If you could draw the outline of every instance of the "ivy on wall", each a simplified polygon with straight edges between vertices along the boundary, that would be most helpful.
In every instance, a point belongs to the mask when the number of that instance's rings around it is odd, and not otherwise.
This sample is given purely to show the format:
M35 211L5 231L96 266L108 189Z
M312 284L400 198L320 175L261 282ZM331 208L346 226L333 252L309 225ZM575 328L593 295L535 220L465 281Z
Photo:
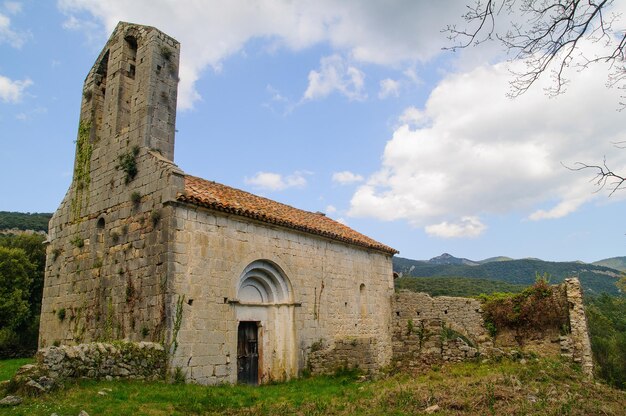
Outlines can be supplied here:
M79 122L78 137L76 143L76 160L74 170L74 179L73 177L74 193L71 202L71 213L74 220L80 219L83 203L83 199L85 196L85 205L87 205L89 200L89 188L91 180L90 175L90 162L93 149L90 140L91 122Z

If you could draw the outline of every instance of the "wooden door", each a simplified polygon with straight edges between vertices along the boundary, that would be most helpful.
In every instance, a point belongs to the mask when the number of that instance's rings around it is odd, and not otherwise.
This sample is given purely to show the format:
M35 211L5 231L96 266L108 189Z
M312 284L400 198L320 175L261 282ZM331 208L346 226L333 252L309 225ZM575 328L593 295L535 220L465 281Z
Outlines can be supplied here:
M259 359L258 344L258 333L257 322L252 322L244 321L239 323L238 332L237 357L238 373L238 383L258 385L258 363Z

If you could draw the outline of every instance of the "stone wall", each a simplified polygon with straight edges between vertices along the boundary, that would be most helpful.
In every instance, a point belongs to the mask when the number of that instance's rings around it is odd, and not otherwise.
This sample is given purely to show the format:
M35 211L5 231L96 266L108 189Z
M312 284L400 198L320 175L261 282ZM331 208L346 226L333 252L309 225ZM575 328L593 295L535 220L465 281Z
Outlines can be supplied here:
M57 379L79 378L100 379L107 378L146 379L159 379L165 376L167 361L167 353L161 344L148 342L117 342L113 343L89 343L70 346L49 347L39 350L36 356L37 365L47 372L49 377Z
M411 292L403 290L395 294L392 307L393 317L392 327L393 341L393 355L396 365L412 367L424 364L442 361L459 361L476 357L480 352L492 347L492 340L484 326L481 309L480 302L474 299L453 297L432 297L427 294Z
M327 344L322 340L312 345L308 358L308 362L307 369L314 375L327 374L331 374L339 370L348 369L357 369L367 374L375 374L379 372L380 366L376 359L377 349L377 338L366 337L364 338L340 339L335 341L333 346Z
M184 368L189 379L202 383L236 382L237 330L239 321L255 321L259 323L260 381L279 380L294 377L306 367L311 346L321 339L332 348L339 339L377 338L377 343L373 347L372 358L378 367L388 364L391 358L391 299L393 295L391 255L349 245L316 236L235 216L225 215L194 206L177 205L175 222L174 265L171 291L181 298L182 320L177 336L178 347L172 359L172 366ZM290 288L288 300L279 305L250 305L238 299L238 288L243 271L256 260L267 261L282 271Z
M591 346L588 327L583 302L583 293L578 279L572 278L567 278L564 282L569 309L569 315L570 329L569 340L563 339L564 344L568 342L571 347L571 357L573 361L580 364L584 373L591 377L593 373L593 362ZM567 348L563 348L567 355Z
M168 256L170 237L168 226L172 210L163 204L173 199L184 186L182 173L171 160L173 155L179 45L175 40L151 27L120 23L117 27L85 80L77 138L73 180L65 197L50 221L42 305L39 347L45 347L57 344L75 344L87 341L121 339L163 341L166 336L165 325L170 306L166 283L169 265Z
M564 328L544 328L540 330L519 332L513 329L499 328L495 341L489 334L484 324L480 302L475 299L451 297L431 297L424 293L401 291L394 296L393 311L393 357L397 366L413 367L444 361L459 361L480 356L535 354L546 356L561 356L580 364L586 374L591 375L593 371L592 353L582 297L582 291L578 279L568 278L552 292L569 305L568 316L569 330L564 332Z
M146 342L135 343L119 341L114 343L90 343L71 346L64 346L44 348L39 350L36 355L36 364L25 365L18 370L12 381L12 390L17 390L27 394L37 394L44 393L60 385L64 380L84 378L93 379L126 379L153 380L162 379L166 376L167 353L161 344Z

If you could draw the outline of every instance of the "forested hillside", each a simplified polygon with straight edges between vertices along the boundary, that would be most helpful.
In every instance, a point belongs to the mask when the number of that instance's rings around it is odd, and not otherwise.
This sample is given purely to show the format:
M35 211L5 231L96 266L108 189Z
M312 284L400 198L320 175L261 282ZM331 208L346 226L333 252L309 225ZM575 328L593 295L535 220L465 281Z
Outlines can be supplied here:
M461 297L476 296L498 292L518 293L525 289L526 285L520 285L508 283L504 281L478 278L452 277L427 277L423 278L407 277L400 277L395 280L395 286L397 290L405 289L417 292L422 292L427 293L432 296L459 296Z
M26 213L14 212L0 211L0 230L12 229L41 231L48 232L48 223L52 215L49 213Z
M595 265L608 267L625 272L626 272L626 255L621 257L614 257L598 261L593 263Z
M551 283L559 283L567 277L578 277L586 293L591 294L598 294L605 293L617 295L619 291L615 283L622 274L617 270L602 266L572 262L550 262L533 259L503 261L491 262L475 266L459 265L438 265L394 256L393 261L394 270L404 276L425 277L455 277L478 278L504 281L511 284L528 285L534 283L536 275L547 273L551 278Z

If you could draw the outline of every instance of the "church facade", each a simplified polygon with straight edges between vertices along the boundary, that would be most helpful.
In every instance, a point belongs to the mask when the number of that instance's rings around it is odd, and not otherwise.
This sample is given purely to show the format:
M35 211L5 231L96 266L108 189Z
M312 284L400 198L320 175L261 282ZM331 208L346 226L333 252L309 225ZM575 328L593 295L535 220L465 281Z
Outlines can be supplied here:
M391 332L393 285L391 258L397 251L321 214L305 211L234 188L186 174L173 162L179 53L179 43L155 28L120 22L84 82L73 179L70 188L50 223L39 347L111 340L153 341L162 343L169 350L170 368L183 370L188 380L204 384L243 382L253 384L292 378L307 370L323 348L325 366L342 365L331 360L333 348L352 346L366 368L373 371L390 363L392 352Z

